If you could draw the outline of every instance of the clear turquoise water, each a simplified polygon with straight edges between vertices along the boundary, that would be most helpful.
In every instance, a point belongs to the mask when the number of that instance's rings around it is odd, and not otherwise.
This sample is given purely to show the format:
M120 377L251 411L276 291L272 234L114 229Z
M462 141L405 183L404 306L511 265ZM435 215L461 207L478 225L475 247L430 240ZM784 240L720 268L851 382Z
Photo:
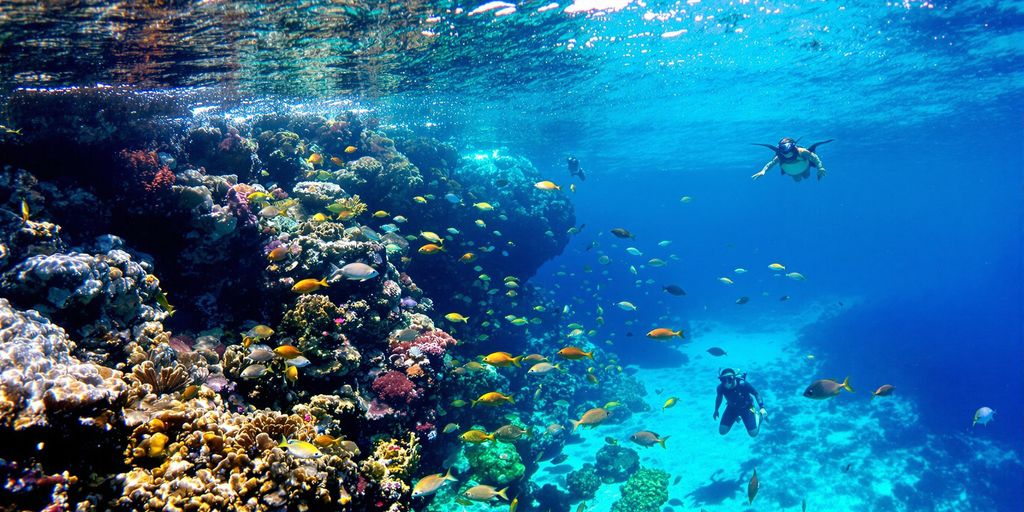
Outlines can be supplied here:
M658 412L663 395L648 396L655 412L609 431L595 430L571 448L569 465L585 462L606 437L642 427L673 435L670 451L646 450L643 464L668 469L691 464L672 488L672 510L739 508L741 478L756 464L763 479L760 507L795 509L806 498L812 510L1017 510L1022 504L1020 449L1022 372L1021 201L1024 9L1019 2L621 2L619 9L567 12L568 3L540 14L544 2L523 2L508 16L466 14L478 5L452 2L347 5L318 2L282 6L255 2L122 6L96 1L36 10L29 1L0 6L0 63L4 89L112 83L173 92L197 107L228 108L240 113L286 108L332 111L353 106L368 109L387 123L451 141L466 153L500 151L528 157L555 181L568 185L564 157L575 154L589 175L572 196L578 221L587 225L560 257L549 262L532 281L592 322L601 305L611 326L607 338L649 388L673 388L684 400L669 420ZM710 418L716 369L726 363L747 369L778 415L756 441L735 432L720 439ZM785 135L807 142L835 138L819 152L830 173L824 180L797 183L773 173L754 183L749 178L771 155L753 142L773 143ZM826 403L809 402L798 395L809 380L850 374L858 392ZM642 333L664 322L692 325L694 342L684 348L650 344ZM807 276L805 283L774 277L765 266L777 260ZM895 383L898 395L882 404L866 402L871 387ZM1000 412L988 427L969 428L973 411L983 405ZM611 238L609 229L622 226L638 235L630 244ZM679 283L689 294L678 299L659 292L664 283ZM605 511L618 492L607 485L594 508ZM702 349L725 346L733 359L713 361ZM558 471L544 466L535 478L561 484ZM643 264L647 258L678 256L662 269ZM613 309L620 299L636 303L635 314ZM607 267L596 262L601 250L614 260ZM625 254L627 244L643 250L643 258ZM733 287L716 281L724 275L735 279Z

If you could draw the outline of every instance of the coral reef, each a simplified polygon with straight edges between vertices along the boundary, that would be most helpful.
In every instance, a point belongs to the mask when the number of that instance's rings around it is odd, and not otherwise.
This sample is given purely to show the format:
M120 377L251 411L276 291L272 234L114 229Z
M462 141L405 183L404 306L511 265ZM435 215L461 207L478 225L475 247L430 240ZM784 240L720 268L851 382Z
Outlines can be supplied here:
M580 469L569 473L566 477L566 489L569 489L574 500L585 500L594 498L595 494L602 484L601 480L596 470L593 465L588 463L583 465Z
M502 487L519 478L525 473L525 467L519 454L514 445L500 442L488 442L465 447L464 451L475 478L482 483Z
M611 512L657 512L661 510L661 505L668 501L668 487L670 475L660 470L643 468L632 475L622 487L622 498L614 503L611 508Z
M606 481L616 482L625 480L639 468L639 455L635 450L623 446L607 444L600 449L596 455L596 466L598 475Z
M70 354L75 347L63 330L35 311L21 311L14 309L6 299L0 298L0 400L0 424L18 430L47 424L49 415L57 414L100 415L106 407L110 407L127 389L120 372L94 364L81 362Z

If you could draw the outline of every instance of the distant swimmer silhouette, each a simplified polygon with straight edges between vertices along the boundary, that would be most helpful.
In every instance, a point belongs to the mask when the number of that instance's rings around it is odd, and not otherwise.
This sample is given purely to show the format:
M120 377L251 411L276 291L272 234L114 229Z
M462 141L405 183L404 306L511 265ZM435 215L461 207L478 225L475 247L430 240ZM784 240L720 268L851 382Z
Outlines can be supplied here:
M578 176L582 180L586 180L584 172L580 166L579 160L573 156L567 157L567 164L568 170L571 176Z

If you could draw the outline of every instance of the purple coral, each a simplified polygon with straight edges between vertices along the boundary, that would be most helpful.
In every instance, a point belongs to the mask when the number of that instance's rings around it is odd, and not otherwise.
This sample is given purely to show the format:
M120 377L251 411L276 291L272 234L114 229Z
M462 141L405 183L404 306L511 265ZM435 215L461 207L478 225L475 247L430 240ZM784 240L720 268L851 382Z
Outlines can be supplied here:
M244 194L239 192L236 187L231 187L226 194L227 205L232 214L236 217L241 225L245 226L256 225L257 219L252 211L247 198Z
M395 371L390 371L377 377L372 384L372 389L385 401L392 404L401 403L411 403L418 395L415 385L402 373Z
M412 345L418 348L421 352L430 356L439 357L443 356L448 346L452 346L457 344L457 340L443 330L438 329L434 329L423 334L413 340Z

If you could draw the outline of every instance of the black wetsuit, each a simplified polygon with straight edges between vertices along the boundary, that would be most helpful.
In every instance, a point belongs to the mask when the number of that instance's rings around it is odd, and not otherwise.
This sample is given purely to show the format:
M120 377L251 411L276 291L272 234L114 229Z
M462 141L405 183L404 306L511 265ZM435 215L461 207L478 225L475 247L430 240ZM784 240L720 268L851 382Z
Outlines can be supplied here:
M758 409L764 408L763 401L756 389L745 380L741 380L731 389L726 388L724 384L718 384L715 411L717 412L724 396L727 402L727 406L721 417L720 425L730 427L740 417L748 431L755 431L758 427L757 418L751 408L756 399Z

